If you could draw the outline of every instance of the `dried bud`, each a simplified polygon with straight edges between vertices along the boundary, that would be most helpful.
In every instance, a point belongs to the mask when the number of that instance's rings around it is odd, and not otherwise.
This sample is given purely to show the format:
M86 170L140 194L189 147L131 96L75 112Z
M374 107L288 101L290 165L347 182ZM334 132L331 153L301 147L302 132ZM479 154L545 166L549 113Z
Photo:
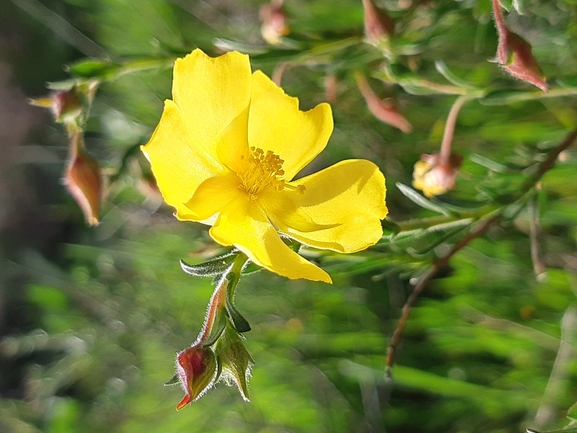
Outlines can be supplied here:
M82 107L82 103L74 89L64 91L60 90L51 92L50 96L46 98L31 99L30 102L32 105L49 108L53 115L56 122L61 123L68 123L72 121L81 113Z
M363 96L371 113L378 119L401 130L402 132L407 133L411 131L412 127L400 112L395 102L390 98L385 99L383 100L378 97L371 88L362 73L358 72L355 75L357 85Z
M218 340L216 344L215 351L217 358L222 368L221 379L230 384L232 382L237 386L242 397L245 401L249 401L248 384L248 380L254 361L246 349L243 342L243 337L236 332L230 325L227 325L225 331Z
M70 152L68 165L65 174L64 182L68 190L82 210L89 225L97 225L99 221L99 215L102 190L102 184L100 168L97 162L87 154L83 144L82 131L76 131L72 137L70 144Z
M263 23L261 27L261 35L269 44L273 45L280 44L282 36L287 36L290 32L287 22L287 17L282 5L283 5L283 0L272 0L270 4L263 5L260 10L260 17Z
M416 163L414 167L413 178L413 186L418 189L422 190L426 197L431 197L443 194L454 187L457 174L462 161L462 156L455 154L451 154L448 163L441 161L440 154L434 154L432 155L422 155L421 160Z
M388 48L389 39L394 35L394 21L384 10L377 7L373 0L363 0L364 16L365 38L366 42L375 46L378 48Z
M510 74L514 77L534 85L544 91L548 91L548 87L545 78L539 65L532 53L531 45L521 37L507 28L502 14L500 8L498 0L493 0L494 16L499 39L496 61Z
M185 395L175 408L178 410L182 409L186 405L195 401L203 395L206 391L212 387L216 379L218 367L215 355L211 348L200 345L195 345L177 354L176 363L177 376Z

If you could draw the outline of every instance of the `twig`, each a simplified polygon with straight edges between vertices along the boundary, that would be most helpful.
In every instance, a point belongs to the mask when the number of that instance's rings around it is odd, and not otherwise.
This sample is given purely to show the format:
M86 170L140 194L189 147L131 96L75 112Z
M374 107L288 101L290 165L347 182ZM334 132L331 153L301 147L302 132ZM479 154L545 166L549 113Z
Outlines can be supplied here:
M420 294L427 284L443 267L447 265L451 257L467 245L474 239L483 234L490 226L501 218L501 214L496 214L482 223L472 232L452 247L450 251L434 262L433 267L419 280L410 296L403 307L401 316L399 320L396 328L392 336L387 352L385 375L385 380L391 380L391 369L394 363L395 350L400 340L411 309Z
M464 95L457 98L450 111L446 121L444 133L440 150L440 164L450 165L451 147L457 118L462 106L472 97Z
M399 343L411 309L420 294L429 282L443 267L447 265L451 257L467 245L474 239L480 236L493 224L501 219L502 215L498 210L493 216L487 219L468 235L453 246L449 252L434 262L432 268L419 280L410 296L403 307L401 315L396 328L391 338L387 352L385 370L385 380L390 381L392 377L391 370L394 363L395 350ZM531 190L544 174L553 167L560 153L572 145L577 138L577 129L566 136L566 138L549 154L545 160L540 163L536 171L524 183L521 189L521 197Z
M546 270L542 251L540 247L541 235L542 231L541 229L539 208L538 201L538 197L532 197L528 203L528 209L530 229L530 239L531 255L535 277L538 281L542 281L546 277L545 270Z

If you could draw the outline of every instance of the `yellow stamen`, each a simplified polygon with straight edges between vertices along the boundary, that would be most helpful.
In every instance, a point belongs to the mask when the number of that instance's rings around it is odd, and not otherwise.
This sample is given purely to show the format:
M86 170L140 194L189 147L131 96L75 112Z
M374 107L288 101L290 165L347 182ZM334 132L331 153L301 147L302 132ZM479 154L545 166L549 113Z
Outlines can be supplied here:
M246 157L241 155L241 159L246 161L245 168L242 173L237 173L240 182L239 187L247 192L248 196L251 201L257 200L260 193L271 190L281 191L285 188L292 189L296 189L298 194L304 193L304 186L296 186L289 185L284 181L283 177L285 173L282 167L284 160L270 150L265 152L262 148L250 147L250 154Z

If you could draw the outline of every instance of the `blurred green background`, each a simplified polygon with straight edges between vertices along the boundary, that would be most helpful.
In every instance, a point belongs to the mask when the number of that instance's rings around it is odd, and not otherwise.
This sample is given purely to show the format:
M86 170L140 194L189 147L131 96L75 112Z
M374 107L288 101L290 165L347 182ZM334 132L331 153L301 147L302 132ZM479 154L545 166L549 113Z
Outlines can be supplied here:
M143 173L144 161L130 151L148 140L161 115L163 100L170 97L171 69L166 67L131 73L103 83L96 97L86 133L87 149L114 181L109 184L99 227L87 228L80 210L61 184L69 144L63 127L54 123L48 111L27 105L27 98L47 95L46 84L69 78L62 66L89 57L119 61L139 57L168 59L200 47L213 54L227 46L253 54L253 66L271 74L282 61L290 63L283 76L283 87L307 109L325 100L325 77L336 76L335 131L327 149L311 166L314 171L346 158L368 158L379 165L387 177L389 219L427 229L437 212L417 205L400 192L395 183L411 184L412 168L422 153L437 153L447 114L456 96L406 83L415 78L451 86L434 64L442 60L454 75L490 95L466 104L458 119L453 149L465 157L455 190L431 202L442 209L508 205L532 168L577 125L577 105L574 97L577 80L577 1L505 1L509 26L528 40L553 90L553 97L539 99L530 85L511 79L492 62L497 44L489 0L381 1L397 24L395 71L402 85L382 82L386 62L381 52L363 42L363 8L360 0L286 0L285 8L291 32L286 46L269 47L260 36L259 0L1 0L0 5L0 432L331 432L522 432L526 428L561 428L568 424L567 411L577 400L577 249L577 153L574 147L562 153L555 168L546 174L530 206L539 210L542 231L538 246L547 269L538 279L534 274L529 231L537 218L524 207L458 253L420 297L406 326L391 384L384 381L385 351L413 282L464 233L441 228L413 232L353 257L319 257L336 282L332 285L287 280L264 271L244 277L237 291L237 305L252 325L245 344L256 362L250 384L251 403L244 403L235 389L221 384L197 402L177 413L174 408L183 395L179 388L162 386L174 373L174 354L192 343L200 327L212 289L211 281L192 278L180 271L179 260L199 261L217 252L203 225L178 222L147 185ZM414 129L408 135L373 118L354 82L353 71L362 70L379 96L393 97ZM524 100L513 100L518 93L534 95Z

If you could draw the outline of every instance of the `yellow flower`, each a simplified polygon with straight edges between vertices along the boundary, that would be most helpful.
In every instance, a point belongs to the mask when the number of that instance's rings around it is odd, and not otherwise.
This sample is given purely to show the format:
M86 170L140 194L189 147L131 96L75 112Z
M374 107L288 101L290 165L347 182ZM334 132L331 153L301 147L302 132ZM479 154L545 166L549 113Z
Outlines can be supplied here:
M343 161L317 173L295 180L296 175L325 148L333 128L330 105L323 103L306 112L298 110L298 100L287 95L260 71L252 73L248 56L233 52L212 59L198 49L174 64L173 100L166 100L162 117L150 141L143 149L148 158L165 201L176 209L176 217L181 220L203 222L212 225L209 233L216 242L226 246L235 246L257 264L283 276L330 282L329 274L290 249L279 236L278 231L308 246L346 253L358 252L374 244L383 236L380 221L386 215L384 176L373 163L363 160Z

